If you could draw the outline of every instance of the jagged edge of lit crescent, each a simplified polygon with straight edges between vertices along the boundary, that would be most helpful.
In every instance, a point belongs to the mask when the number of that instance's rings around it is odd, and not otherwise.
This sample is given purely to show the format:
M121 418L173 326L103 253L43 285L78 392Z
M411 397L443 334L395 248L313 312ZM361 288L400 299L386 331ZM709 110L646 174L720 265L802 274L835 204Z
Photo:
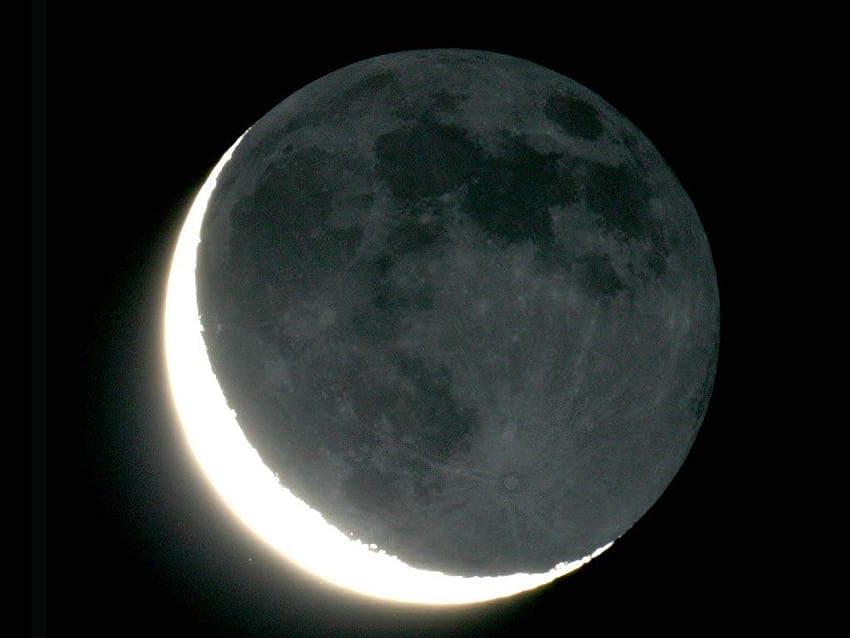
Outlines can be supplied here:
M195 268L202 221L219 174L244 136L244 133L223 156L212 171L193 202L179 237L170 268L166 294L164 318L164 342L166 363L173 401L189 447L209 481L240 520L287 559L324 580L365 595L401 602L438 605L480 602L512 595L541 586L577 569L610 547L611 542L581 560L556 565L546 573L483 577L464 577L413 568L375 546L349 537L331 525L283 486L245 437L212 369L203 337L196 295Z

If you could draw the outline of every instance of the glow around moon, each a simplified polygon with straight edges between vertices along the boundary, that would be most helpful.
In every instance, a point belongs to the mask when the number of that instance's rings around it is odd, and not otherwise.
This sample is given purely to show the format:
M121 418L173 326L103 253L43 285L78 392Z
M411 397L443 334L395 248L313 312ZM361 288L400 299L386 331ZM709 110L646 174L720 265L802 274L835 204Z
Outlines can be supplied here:
M578 568L610 547L611 542L582 559L557 565L545 573L529 574L521 573L495 577L464 577L413 568L373 544L366 544L346 535L326 522L320 513L311 509L292 494L263 462L242 431L237 414L230 408L212 369L203 336L196 295L195 266L201 227L209 199L216 186L217 177L239 143L241 137L220 160L199 192L189 212L179 237L171 266L167 287L164 320L164 346L172 396L186 440L208 480L242 522L285 558L324 580L364 595L403 602L435 605L472 603L508 596L543 585Z

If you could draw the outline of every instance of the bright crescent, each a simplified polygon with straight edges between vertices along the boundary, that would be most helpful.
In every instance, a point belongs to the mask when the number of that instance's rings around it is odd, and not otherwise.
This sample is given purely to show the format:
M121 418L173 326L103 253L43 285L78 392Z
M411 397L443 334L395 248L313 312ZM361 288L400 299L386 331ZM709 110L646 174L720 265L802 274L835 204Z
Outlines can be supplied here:
M238 518L257 535L287 559L320 578L343 588L373 597L401 602L434 605L474 603L509 596L541 586L577 569L610 547L611 542L579 560L559 564L545 573L522 573L491 577L462 577L414 568L376 547L351 538L327 523L321 515L294 496L262 461L258 452L248 442L213 372L203 337L197 300L195 276L196 256L202 222L219 174L240 142L241 136L215 166L193 202L177 242L167 284L164 318L164 347L172 397L188 445L208 480Z

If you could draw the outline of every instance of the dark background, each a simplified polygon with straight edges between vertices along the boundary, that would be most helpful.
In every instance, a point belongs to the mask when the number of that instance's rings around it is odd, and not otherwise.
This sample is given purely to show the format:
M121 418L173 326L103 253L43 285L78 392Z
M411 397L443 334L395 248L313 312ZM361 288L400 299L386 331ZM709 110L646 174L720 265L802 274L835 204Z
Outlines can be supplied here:
M34 75L34 280L33 541L34 627L54 635L283 636L505 636L564 635L576 627L599 634L778 626L790 609L772 594L777 581L792 592L805 589L805 581L783 579L784 548L774 540L787 514L776 505L780 481L763 462L773 454L766 442L779 431L762 406L781 388L764 389L763 357L776 334L766 330L759 311L774 295L770 271L761 252L774 241L764 219L779 213L764 197L784 179L765 168L774 157L775 111L791 89L775 85L776 72L796 73L794 44L761 39L760 21L718 19L695 13L636 22L633 16L611 14L590 23L568 14L519 13L491 23L398 6L369 15L343 15L328 6L299 12L238 11L226 3L209 3L195 12L151 5L94 7L49 6L43 21L35 4ZM170 404L161 346L161 315L169 257L189 204L218 158L247 127L295 90L330 71L376 54L442 46L493 50L530 60L559 71L595 91L644 131L668 161L697 207L713 250L720 288L722 321L721 352L714 395L695 446L678 476L648 515L608 551L583 569L543 589L503 601L462 608L429 609L370 601L318 582L275 556L236 521L200 476L184 444Z

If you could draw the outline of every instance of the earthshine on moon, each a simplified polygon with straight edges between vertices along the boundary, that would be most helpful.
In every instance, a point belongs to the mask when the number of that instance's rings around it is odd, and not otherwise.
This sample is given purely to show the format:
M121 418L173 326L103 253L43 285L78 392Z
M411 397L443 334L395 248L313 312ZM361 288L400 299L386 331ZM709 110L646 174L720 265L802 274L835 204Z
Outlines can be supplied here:
M587 563L633 526L661 495L687 456L706 412L719 348L719 302L711 252L695 209L673 173L646 137L603 99L572 80L525 60L483 51L429 50L384 55L348 66L303 87L259 120L228 150L198 194L178 239L168 282L165 317L165 347L172 394L189 445L210 482L244 523L284 556L321 578L370 596L424 604L466 603L507 596L544 584Z

